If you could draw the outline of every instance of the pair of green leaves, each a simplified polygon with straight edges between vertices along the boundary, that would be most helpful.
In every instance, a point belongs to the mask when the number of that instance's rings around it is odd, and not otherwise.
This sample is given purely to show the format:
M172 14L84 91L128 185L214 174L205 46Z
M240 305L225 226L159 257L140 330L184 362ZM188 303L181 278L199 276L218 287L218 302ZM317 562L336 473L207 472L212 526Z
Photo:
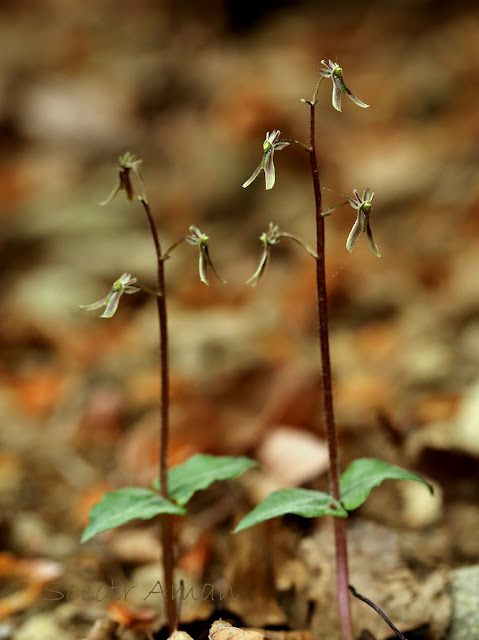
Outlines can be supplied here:
M269 519L288 514L294 514L309 518L330 515L338 517L347 517L349 512L355 510L367 500L372 489L388 479L416 481L427 486L432 494L434 488L418 475L408 471L374 458L362 458L352 462L340 478L341 502L334 500L332 496L327 493L299 488L283 489L274 492L242 519L233 531L236 533Z
M104 495L101 501L90 510L90 521L82 536L83 543L99 533L122 525L135 518L149 519L162 513L181 515L186 513L185 506L196 492L207 488L215 481L235 478L258 463L245 457L214 456L199 454L169 471L168 477L170 500L166 500L154 490L132 487L121 489ZM364 458L352 462L340 479L341 502L336 501L329 494L305 489L283 489L272 493L240 521L234 531L236 533L272 518L288 514L294 514L309 518L330 515L347 518L348 512L357 508L366 501L372 489L388 479L416 481L426 485L432 493L432 486L416 474L376 459Z
M168 485L170 500L166 500L157 492L159 488L159 482L155 481L153 490L145 488L131 487L124 488L104 495L101 501L92 508L89 515L89 523L83 533L81 542L85 542L101 532L117 527L137 518L146 520L163 513L182 515L186 513L185 506L196 492L208 488L214 481L233 479L252 467L257 466L257 462L245 457L214 456L203 454L198 454L193 456L184 463L172 468L168 473Z

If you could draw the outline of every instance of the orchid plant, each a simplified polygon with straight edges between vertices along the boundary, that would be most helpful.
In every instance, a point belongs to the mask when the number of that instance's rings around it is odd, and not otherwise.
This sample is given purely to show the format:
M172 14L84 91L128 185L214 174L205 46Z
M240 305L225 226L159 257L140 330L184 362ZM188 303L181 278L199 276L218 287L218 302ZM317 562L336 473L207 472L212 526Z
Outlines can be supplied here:
M133 294L143 290L155 297L157 308L160 346L159 355L160 383L159 387L160 413L159 438L159 477L150 489L141 487L128 487L104 494L100 502L92 507L89 516L89 523L82 536L83 543L100 533L124 524L136 518L150 519L158 515L160 524L166 617L171 635L178 626L178 615L174 597L174 555L171 515L185 515L185 506L196 492L206 488L215 481L235 478L257 463L245 457L216 456L199 454L193 456L185 462L171 469L168 462L169 428L169 375L168 330L165 279L165 263L175 248L184 241L198 248L200 280L208 286L208 268L223 282L212 262L209 249L209 237L194 225L190 226L189 232L176 241L166 252L162 252L157 226L144 191L143 181L139 171L142 161L128 151L117 160L117 182L111 193L101 204L109 204L120 191L125 191L128 200L137 200L141 204L146 215L155 249L157 266L157 289L153 290L137 282L137 278L126 272L116 280L108 294L103 298L91 304L80 306L85 310L94 310L105 307L101 317L110 319L117 312L122 294ZM137 186L132 183L133 175Z
M263 247L257 270L247 282L255 287L263 275L270 259L272 249L283 237L293 238L316 260L319 342L320 347L324 425L329 454L329 493L300 489L284 489L273 492L240 521L235 529L236 533L269 519L291 513L307 517L318 517L324 515L333 515L336 556L337 595L340 627L342 640L354 640L348 587L349 583L348 554L345 520L350 512L358 508L368 497L372 489L388 479L410 480L424 484L432 491L432 486L416 474L379 460L368 458L354 460L341 476L340 472L338 438L335 423L329 341L328 308L325 262L325 218L341 206L348 204L357 211L357 216L346 242L346 249L351 252L361 233L366 233L371 249L377 257L381 255L372 234L370 220L374 193L367 187L361 197L357 189L353 189L354 198L348 197L324 212L322 202L322 191L316 151L316 131L315 108L317 103L319 87L325 78L333 80L332 103L337 112L342 110L341 99L344 93L359 107L368 108L367 104L358 99L344 83L342 67L330 60L327 64L323 59L319 78L311 100L301 100L309 106L310 135L308 144L288 139L281 139L279 129L267 134L263 147L263 159L249 180L242 187L248 187L263 169L265 173L266 189L271 189L275 183L273 156L274 150L282 149L288 145L295 146L307 152L309 156L314 196L316 228L316 250L312 249L303 241L292 234L282 232L271 222L267 230L259 237Z

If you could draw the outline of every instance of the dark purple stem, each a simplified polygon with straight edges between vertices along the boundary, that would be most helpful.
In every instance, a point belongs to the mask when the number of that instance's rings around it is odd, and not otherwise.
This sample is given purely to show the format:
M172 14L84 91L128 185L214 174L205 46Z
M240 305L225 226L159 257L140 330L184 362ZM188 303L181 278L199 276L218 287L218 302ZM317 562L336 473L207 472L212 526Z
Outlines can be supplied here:
M315 99L310 103L310 147L309 154L314 191L316 222L317 255L316 262L320 352L321 354L324 421L329 454L329 482L331 494L336 500L340 500L338 442L334 414L332 386L332 376L329 343L328 310L325 264L325 229L324 218L322 214L322 198L316 151L315 132ZM349 593L348 589L349 579L346 531L346 522L344 518L334 517L334 526L336 561L337 591L339 618L342 640L353 640L353 635Z
M385 613L372 601L366 597L358 593L355 588L351 585L349 585L349 589L354 596L367 604L377 612L380 616L400 639L401 640L407 640L405 636L398 630Z
M148 202L143 198L139 198L146 214L154 244L157 261L157 278L158 286L157 305L159 328L160 350L160 396L161 400L160 415L160 446L159 459L160 493L165 499L169 499L168 482L169 413L169 376L168 353L168 338L167 315L164 264L158 232ZM170 636L176 628L177 614L174 599L173 581L174 561L171 514L160 514L159 518L161 533L161 540L163 552L163 563L166 609Z

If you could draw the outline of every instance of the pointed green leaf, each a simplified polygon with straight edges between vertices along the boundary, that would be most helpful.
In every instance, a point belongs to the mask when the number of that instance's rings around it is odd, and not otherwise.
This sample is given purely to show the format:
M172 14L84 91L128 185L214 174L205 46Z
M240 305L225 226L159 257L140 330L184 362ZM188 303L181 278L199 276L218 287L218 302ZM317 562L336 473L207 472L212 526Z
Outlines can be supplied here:
M161 513L166 513L183 515L186 511L182 508L170 502L162 497L156 492L146 488L128 487L104 494L100 502L93 506L89 514L89 523L83 533L81 542L85 542L99 533L122 525L135 518L144 519L149 519Z
M170 498L182 506L186 505L191 498L197 491L205 489L216 481L235 478L252 467L257 466L257 462L245 457L216 456L204 454L196 454L185 462L171 469L168 473L168 487ZM160 486L157 479L153 486Z
M269 519L288 514L294 514L309 518L330 515L341 517L347 517L347 513L339 502L336 501L328 494L321 492L298 488L288 488L279 490L272 493L261 503L241 520L234 530L234 533L237 533Z
M380 485L383 481L388 479L399 480L407 480L419 482L428 487L432 494L434 491L432 485L416 474L374 458L361 458L353 461L349 466L342 476L340 480L341 502L348 511L354 510L366 501L372 489Z

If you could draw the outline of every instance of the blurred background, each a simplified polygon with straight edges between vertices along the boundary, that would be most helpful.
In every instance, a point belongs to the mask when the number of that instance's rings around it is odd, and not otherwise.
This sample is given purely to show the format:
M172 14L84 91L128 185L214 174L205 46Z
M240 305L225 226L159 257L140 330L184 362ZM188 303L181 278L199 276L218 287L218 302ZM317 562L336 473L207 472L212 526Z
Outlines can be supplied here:
M129 150L141 158L144 185L166 249L194 224L210 236L210 255L227 286L211 277L209 289L199 281L196 249L183 243L166 263L169 313L172 398L171 463L176 464L195 452L251 455L262 461L264 472L245 488L252 505L275 487L325 483L327 465L322 437L314 262L296 244L283 240L274 250L268 270L256 289L244 284L257 267L261 251L259 237L270 221L314 244L313 196L307 154L294 147L275 153L276 186L267 193L262 174L246 191L240 187L260 162L265 133L279 128L284 136L308 143L309 110L299 99L312 97L322 58L340 63L347 86L371 108L362 110L344 97L342 114L331 108L331 82L322 82L317 109L317 140L325 208L369 186L375 193L371 224L382 258L375 257L363 235L351 255L344 248L356 211L344 206L326 219L332 361L343 462L370 455L419 470L441 486L434 503L425 503L405 490L391 502L390 488L362 513L382 523L436 536L432 564L469 562L478 560L479 494L479 218L478 89L479 11L471 5L429 1L378 2L264 1L252 7L239 2L135 1L3 0L0 9L0 281L3 289L0 316L0 492L0 543L17 557L46 557L70 566L79 553L78 539L89 509L107 489L130 484L149 485L157 466L158 344L154 301L144 293L124 298L114 319L106 320L77 308L103 297L124 271L155 287L155 258L143 209L120 194L106 207L98 206L115 185L117 156ZM195 569L202 576L214 545L201 540L206 553ZM112 553L110 540L97 554ZM229 505L229 518L239 516Z

